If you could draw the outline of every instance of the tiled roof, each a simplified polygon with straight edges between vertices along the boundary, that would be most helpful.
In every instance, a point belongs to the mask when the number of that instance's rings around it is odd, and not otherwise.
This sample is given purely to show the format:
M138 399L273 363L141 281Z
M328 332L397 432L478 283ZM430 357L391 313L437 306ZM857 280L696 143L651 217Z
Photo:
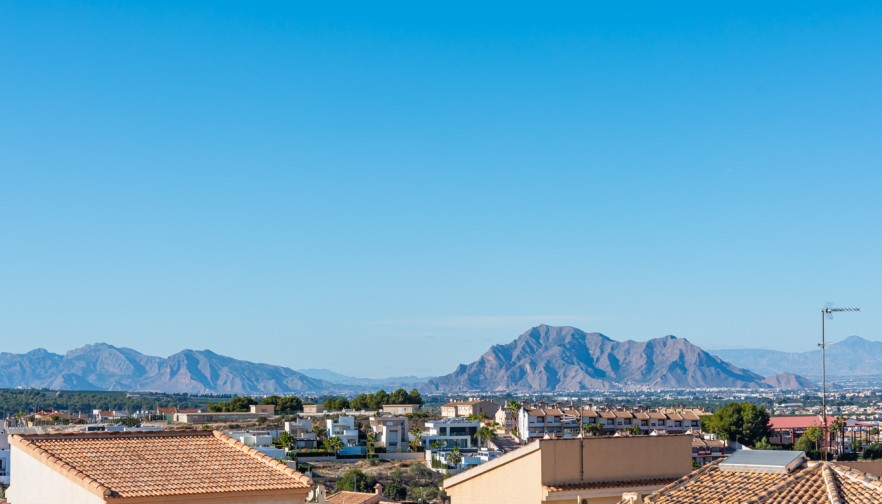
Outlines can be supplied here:
M675 479L669 478L662 479L647 479L627 481L609 481L591 482L557 485L546 485L545 489L550 493L577 490L593 490L613 488L643 487L646 486L658 486L670 484Z
M143 431L139 432L105 432L41 435L13 435L10 440L12 444L100 497L153 497L257 491L283 491L309 488L312 483L309 478L279 462L219 432L205 431Z
M374 493L369 493L345 491L341 491L327 497L327 502L331 504L354 504L393 503L398 502Z
M806 416L774 416L770 417L770 425L772 429L802 429L815 426L816 427L820 427L823 423L821 417L816 415L810 415ZM832 424L836 417L829 415L828 418L828 425Z
M820 462L810 465L804 465L788 474L724 471L716 464L706 466L657 491L645 499L646 504L686 504L710 502L717 504L740 504L745 503L768 504L877 504L882 502L882 482L877 477L833 463Z

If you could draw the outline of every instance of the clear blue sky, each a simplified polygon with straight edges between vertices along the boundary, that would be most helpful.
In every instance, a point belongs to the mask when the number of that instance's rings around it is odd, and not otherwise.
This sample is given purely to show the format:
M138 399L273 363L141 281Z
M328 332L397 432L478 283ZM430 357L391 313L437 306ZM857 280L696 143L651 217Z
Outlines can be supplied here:
M59 353L98 340L164 356L185 348L208 348L243 359L369 376L442 374L540 323L573 325L623 340L677 335L708 348L759 347L809 350L819 338L819 310L827 301L863 307L861 314L843 314L828 326L833 341L851 334L882 340L882 5L878 2L790 2L547 4L261 2L4 2L0 10L0 351L20 352L40 346Z

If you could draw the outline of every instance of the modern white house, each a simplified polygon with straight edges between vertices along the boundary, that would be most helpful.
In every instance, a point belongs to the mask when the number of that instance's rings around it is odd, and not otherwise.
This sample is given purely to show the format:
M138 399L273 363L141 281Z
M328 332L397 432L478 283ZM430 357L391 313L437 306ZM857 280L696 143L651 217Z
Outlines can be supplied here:
M460 453L461 460L454 469L468 469L490 461L503 455L503 451L494 450L490 450L483 448L479 450ZM434 459L449 465L448 456L452 450L444 450L442 451L433 451L432 455Z
M377 446L381 446L386 448L387 452L403 452L408 450L408 419L405 417L389 416L369 417L370 425L377 438Z
M326 420L328 438L335 437L340 438L344 446L356 446L358 443L359 432L355 425L355 417L351 416L341 415L337 420L329 419Z
M458 446L460 449L477 447L478 442L476 438L477 431L481 426L481 422L477 420L472 421L464 418L443 418L445 419L429 421L425 424L427 430L422 436L422 441L425 448L430 449L435 443L443 449L451 449Z
M317 443L317 437L313 430L313 421L309 418L299 418L293 421L286 421L284 424L284 431L291 435L295 440L295 444L296 448L315 448Z

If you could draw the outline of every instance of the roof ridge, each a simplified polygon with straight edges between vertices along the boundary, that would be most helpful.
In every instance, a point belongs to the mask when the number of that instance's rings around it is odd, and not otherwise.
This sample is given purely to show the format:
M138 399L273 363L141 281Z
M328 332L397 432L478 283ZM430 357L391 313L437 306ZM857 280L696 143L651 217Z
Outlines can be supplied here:
M148 430L126 431L102 431L80 432L56 433L27 434L28 438L40 441L55 440L90 439L122 438L155 437L180 437L211 436L211 431L192 429L185 430Z
M767 501L772 497L784 490L793 484L808 478L813 473L819 471L820 465L814 465L796 473L790 473L778 484L762 492L756 496L746 501L745 504L759 504ZM835 504L842 504L840 503L832 503Z
M828 498L831 504L842 504L842 501L838 486L839 485L837 480L828 464L824 463L821 463L823 478L827 491Z
M304 474L291 468L285 464L247 445L219 431L211 431L214 436L220 440L258 460L265 463L268 466L284 474L294 477L300 482L310 486L313 486L313 481Z
M96 479L75 468L63 460L57 457L18 434L13 434L9 439L14 445L29 453L38 460L41 459L50 467L81 486L92 493L100 497L109 497L114 493L111 489Z
M861 484L876 491L882 492L882 479L872 474L859 470L855 468L834 463L830 464L832 470L839 476L848 478L850 481Z

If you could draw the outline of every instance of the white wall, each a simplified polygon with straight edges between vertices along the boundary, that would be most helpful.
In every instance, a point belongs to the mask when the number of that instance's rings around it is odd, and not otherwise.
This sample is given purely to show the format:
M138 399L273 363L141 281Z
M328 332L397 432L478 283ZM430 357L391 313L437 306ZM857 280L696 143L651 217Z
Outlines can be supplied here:
M12 484L6 493L8 501L15 504L48 504L55 503L78 504L104 504L104 499L92 493L48 466L16 447L12 447L11 454L11 478Z

